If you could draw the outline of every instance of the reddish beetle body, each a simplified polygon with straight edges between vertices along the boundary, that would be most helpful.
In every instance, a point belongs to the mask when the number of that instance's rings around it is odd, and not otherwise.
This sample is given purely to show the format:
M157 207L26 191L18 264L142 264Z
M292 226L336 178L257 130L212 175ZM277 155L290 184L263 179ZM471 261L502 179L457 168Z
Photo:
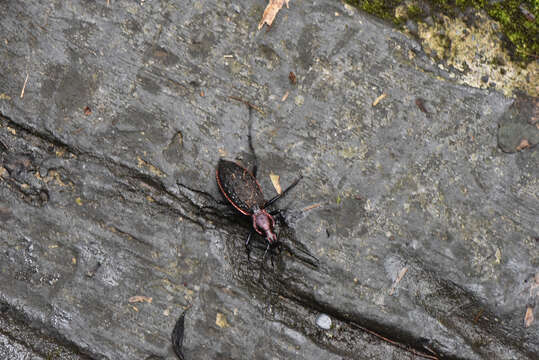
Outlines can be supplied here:
M278 242L277 237L274 231L275 221L272 215L266 211L267 207L280 198L289 190L297 184L301 177L299 178L280 194L269 200L265 200L260 185L256 179L255 175L242 166L232 161L220 159L216 171L216 177L219 188L227 200L241 213L252 218L253 228L257 233L265 237L268 243L267 252L269 248L275 246ZM246 246L248 246L252 233L252 231L246 242ZM256 167L253 172L256 174Z
M274 232L275 220L265 209L266 201L264 198L260 185L252 173L245 168L234 162L222 159L220 159L216 171L216 177L219 188L227 200L240 212L245 215L252 217L253 227L256 232L265 237L270 245L276 244L277 238Z

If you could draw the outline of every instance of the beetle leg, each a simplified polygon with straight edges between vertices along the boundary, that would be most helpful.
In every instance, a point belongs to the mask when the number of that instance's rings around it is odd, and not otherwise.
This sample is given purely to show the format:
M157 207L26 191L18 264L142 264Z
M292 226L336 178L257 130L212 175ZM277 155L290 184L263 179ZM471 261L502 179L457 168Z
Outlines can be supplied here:
M249 244L252 236L254 232L252 229L249 234L245 243L246 253L247 253L248 261L250 261L250 249Z
M302 178L302 176L300 176L289 186L280 194L276 195L276 196L269 200L264 204L263 208L265 208L269 206L285 195L286 193L298 184L298 183Z
M276 249L277 247L278 255L281 256L282 248L282 244L279 240L275 245ZM271 255L272 267L273 265L273 257L274 253L272 251Z
M270 248L271 244L269 242L268 245L264 253L263 258L263 263L265 259L268 251ZM273 258L272 260L272 267L273 265Z
M275 255L273 250L274 246L273 246L269 242L264 253L262 264L264 261L269 250L270 254L270 259L272 267L273 269L274 267L274 255ZM280 243L277 243L279 248L279 255L280 253Z
M275 226L275 218L274 220L273 216L270 215L269 217L271 221L271 228L273 229Z

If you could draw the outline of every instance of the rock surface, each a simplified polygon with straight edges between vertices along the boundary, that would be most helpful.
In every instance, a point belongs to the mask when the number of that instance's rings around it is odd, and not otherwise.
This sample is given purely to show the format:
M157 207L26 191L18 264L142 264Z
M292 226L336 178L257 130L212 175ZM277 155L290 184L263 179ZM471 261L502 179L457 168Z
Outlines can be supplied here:
M1 2L0 12L0 210L0 357L11 359L175 359L169 337L177 319L186 307L192 306L185 320L184 355L188 359L409 359L412 354L458 359L528 359L539 352L538 322L524 327L525 308L534 306L538 287L534 279L539 265L539 153L533 144L514 153L503 152L498 144L498 125L512 121L533 124L534 111L519 113L502 93L457 85L428 58L417 43L376 20L333 1L296 1L280 12L271 29L255 30L265 6L264 1L176 1L52 1L42 2ZM303 173L303 181L280 203L288 223L279 230L285 250L261 270L264 244L258 240L248 263L243 244L251 226L222 201L213 176L219 156L248 159L246 106L230 96L253 103L254 143L259 161L259 179L268 199L273 193L269 172L280 175L282 187ZM321 313L331 316L332 328L324 331L315 324ZM297 84L290 83L289 72L295 73ZM319 258L315 267L307 251ZM371 105L384 92L386 97Z

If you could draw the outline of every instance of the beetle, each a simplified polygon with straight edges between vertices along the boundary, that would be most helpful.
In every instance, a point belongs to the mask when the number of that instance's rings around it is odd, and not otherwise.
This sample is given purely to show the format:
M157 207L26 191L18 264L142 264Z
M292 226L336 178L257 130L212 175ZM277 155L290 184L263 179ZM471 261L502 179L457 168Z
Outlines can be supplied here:
M275 224L274 214L280 214L280 210L275 210L268 213L267 208L285 195L290 190L298 184L302 177L298 177L292 184L279 194L268 200L265 200L261 187L256 178L257 166L255 165L252 172L243 166L233 161L224 159L220 159L216 169L216 178L219 189L231 205L242 214L246 216L250 216L252 220L252 229L245 243L247 253L249 254L249 243L252 237L255 232L265 237L268 244L265 251L264 255L264 259L269 249L279 245L279 242L274 230Z

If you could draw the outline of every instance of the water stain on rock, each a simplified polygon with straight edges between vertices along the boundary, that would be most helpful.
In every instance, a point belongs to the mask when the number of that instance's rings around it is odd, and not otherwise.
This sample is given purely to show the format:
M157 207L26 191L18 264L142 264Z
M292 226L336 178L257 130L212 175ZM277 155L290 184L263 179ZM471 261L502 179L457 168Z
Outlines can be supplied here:
M153 61L154 63L159 64L166 67L171 67L177 64L179 60L178 56L166 49L157 45L156 47L152 47L148 50L146 52L144 56L144 60L145 62L149 61Z
M84 75L78 71L77 67L57 64L47 65L40 92L43 97L52 98L58 110L64 114L69 114L82 108L87 105L89 99L97 88L98 82L98 76L87 75L88 69L84 69Z
M498 145L503 152L512 153L532 148L539 143L539 129L535 123L538 117L539 102L536 97L529 96L520 92L513 103L509 108L502 116L499 124L498 135Z
M176 163L182 158L183 144L183 135L181 131L178 131L172 138L167 146L163 151L163 154L166 160L171 163Z

